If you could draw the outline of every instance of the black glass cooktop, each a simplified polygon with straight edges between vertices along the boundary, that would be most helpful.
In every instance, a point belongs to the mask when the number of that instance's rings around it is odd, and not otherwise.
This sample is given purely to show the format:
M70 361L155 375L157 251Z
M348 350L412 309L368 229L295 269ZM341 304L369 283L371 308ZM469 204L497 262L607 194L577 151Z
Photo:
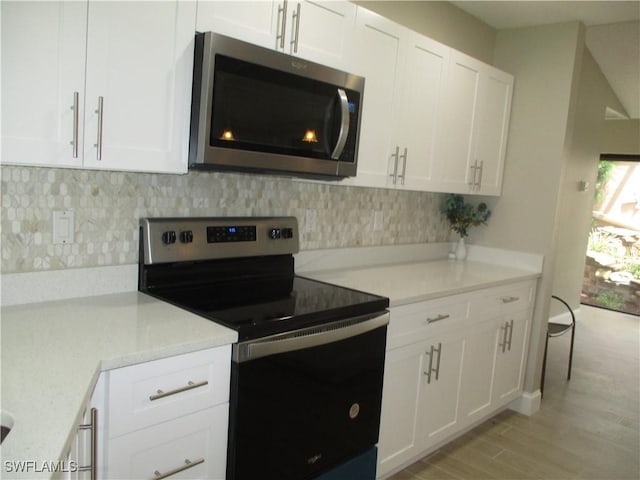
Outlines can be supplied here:
M238 331L239 341L253 339L306 327L383 311L390 304L387 298L298 276L282 277L266 277L258 279L242 279L228 282L205 285L192 285L182 288L156 289L147 292L157 297Z

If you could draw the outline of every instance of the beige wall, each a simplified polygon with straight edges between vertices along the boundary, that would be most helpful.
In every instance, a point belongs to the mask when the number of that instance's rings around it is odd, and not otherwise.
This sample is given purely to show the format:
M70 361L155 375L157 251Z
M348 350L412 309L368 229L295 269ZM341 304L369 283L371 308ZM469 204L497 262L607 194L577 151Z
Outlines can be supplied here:
M633 120L607 120L603 126L602 153L623 154L629 154L640 155L640 120L637 119Z
M590 229L599 158L603 150L604 117L607 104L607 98L611 91L610 86L589 51L585 48L578 80L576 110L572 113L575 121L565 161L563 178L561 183L558 222L559 226L556 247L558 253L553 276L553 292L567 301L574 308L579 308L586 248ZM578 189L578 181L585 181L590 184L585 192ZM552 314L563 310L557 305L553 305Z
M353 2L420 33L487 63L492 63L495 43L496 30L448 2L438 1L415 1L387 0L385 1L356 1Z
M502 194L499 199L487 199L493 211L489 228L474 230L471 240L483 245L543 254L545 262L536 300L527 373L525 379L525 390L532 392L538 389L556 254L557 218L559 213L560 189L565 159L567 133L571 131L573 123L569 121L571 108L577 103L572 98L579 40L582 28L578 22L520 29L499 31L496 39L495 66L515 74L515 80L510 130Z

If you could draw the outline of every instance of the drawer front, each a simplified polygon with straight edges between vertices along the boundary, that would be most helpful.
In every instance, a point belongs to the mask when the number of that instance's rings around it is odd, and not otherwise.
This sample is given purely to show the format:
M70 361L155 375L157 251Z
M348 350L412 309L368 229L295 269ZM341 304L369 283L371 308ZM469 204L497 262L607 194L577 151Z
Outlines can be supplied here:
M390 321L388 329L387 348L390 349L398 346L410 344L442 333L451 329L461 327L468 318L469 306L469 297L466 293L443 298L410 304L391 308Z
M229 401L231 346L220 347L162 359L113 370L109 372L109 437L114 438L127 433Z
M108 467L107 478L118 479L150 479L169 474L171 479L203 479L224 480L226 472L227 437L229 404L224 404L122 436L109 442Z
M471 315L483 318L489 318L493 316L526 310L533 305L535 290L535 281L527 281L486 289L475 293L471 301Z

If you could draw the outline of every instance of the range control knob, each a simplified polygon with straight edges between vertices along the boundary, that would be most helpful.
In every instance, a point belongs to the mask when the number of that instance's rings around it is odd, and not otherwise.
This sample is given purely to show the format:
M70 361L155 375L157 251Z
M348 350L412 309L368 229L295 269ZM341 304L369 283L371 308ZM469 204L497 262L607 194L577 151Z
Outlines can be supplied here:
M192 243L193 241L193 233L190 229L186 231L181 231L179 236L180 238L181 243Z
M293 229L291 228L283 228L281 232L282 236L282 238L288 239L293 238Z
M273 239L277 239L281 238L281 229L277 228L270 228L269 231L269 238Z
M165 245L169 245L175 243L176 241L176 232L174 231L166 231L162 233L162 241Z

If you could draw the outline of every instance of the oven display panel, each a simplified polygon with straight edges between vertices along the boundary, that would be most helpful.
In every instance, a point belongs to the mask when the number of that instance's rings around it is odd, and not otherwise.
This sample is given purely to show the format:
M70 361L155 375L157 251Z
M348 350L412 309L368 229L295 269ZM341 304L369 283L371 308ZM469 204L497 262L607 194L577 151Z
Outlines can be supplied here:
M256 226L211 226L207 227L207 242L211 243L246 242L251 241L256 241Z

